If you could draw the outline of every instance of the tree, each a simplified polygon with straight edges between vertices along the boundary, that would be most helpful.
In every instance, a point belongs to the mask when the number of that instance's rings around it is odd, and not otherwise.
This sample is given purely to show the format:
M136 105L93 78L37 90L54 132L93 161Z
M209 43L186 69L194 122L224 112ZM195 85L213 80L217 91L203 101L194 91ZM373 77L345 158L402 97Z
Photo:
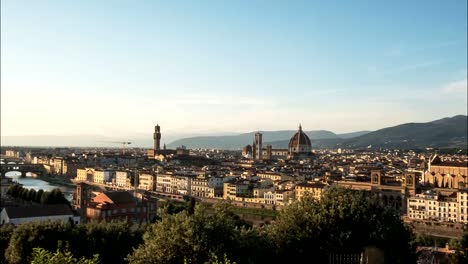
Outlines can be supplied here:
M188 263L203 263L212 259L213 255L222 259L225 253L227 257L242 256L240 241L242 241L241 230L244 229L242 221L235 217L229 205L221 204L215 205L214 209L208 213L206 208L199 204L195 208L194 212L191 216L186 210L176 214L162 213L161 220L149 226L147 231L143 236L144 243L139 246L127 259L132 263L183 263L184 261Z
M79 259L74 258L70 251L66 251L62 253L58 250L54 253L53 253L42 248L34 248L33 250L31 263L34 264L99 264L99 259L98 255L94 255L92 259L87 259L83 257Z
M413 236L408 227L406 227L400 219L399 214L392 208L384 207L377 197L368 193L341 188L331 188L325 192L321 200L318 201L307 195L303 200L296 202L280 211L274 223L267 227L267 233L275 247L280 261L292 261L299 260L312 254L318 262L327 262L329 254L360 253L367 246L375 246L384 251L386 263L399 263L411 260L415 260L414 247L411 243Z
M37 194L36 190L32 189L29 189L28 196L27 200L30 201L35 201L36 195Z
M10 186L8 191L6 192L10 195L15 198L18 198L20 194L20 192L22 188L19 184L15 184L11 186Z
M50 199L49 203L54 204L69 204L68 199L67 201L65 197L59 188L54 188L50 193Z
M13 226L9 225L0 225L0 263L7 263L5 257L5 251L8 246L9 242L13 232Z
M40 201L41 204L50 204L51 202L50 192L45 191L45 192L42 193Z
M142 238L143 230L126 222L113 222L109 223L103 222L92 222L84 225L79 225L74 228L73 239L70 240L70 248L76 250L72 253L76 256L80 256L91 257L95 254L99 254L99 257L102 263L125 263L125 258L127 255L132 253L133 249L143 242Z
M461 239L450 239L449 244L450 248L456 250L455 253L450 256L450 263L468 263L468 233L466 230L465 232Z
M20 196L17 198L21 198L23 200L28 201L29 195L29 190L24 188L22 188L20 192Z
M40 247L47 250L56 251L59 246L62 242L58 242L70 240L73 236L71 226L60 222L31 222L19 225L15 228L11 236L9 244L6 250L5 255L7 262L13 264L26 263L30 263L33 248Z
M33 222L20 224L14 229L8 244L5 255L7 262L13 264L26 263L30 263L32 259L33 248L41 248L47 251L54 252L58 250L63 253L69 251L74 257L91 259L98 253L101 263L124 263L126 256L132 252L135 247L142 243L142 236L143 230L131 226L126 222L107 223L103 222L82 224L77 226L73 226L68 223L45 221L47 222Z
M186 209L188 214L191 215L194 213L196 202L194 197L191 197L189 201L187 203Z
M45 191L41 189L37 191L36 194L34 201L38 203L41 203L41 198L44 192Z

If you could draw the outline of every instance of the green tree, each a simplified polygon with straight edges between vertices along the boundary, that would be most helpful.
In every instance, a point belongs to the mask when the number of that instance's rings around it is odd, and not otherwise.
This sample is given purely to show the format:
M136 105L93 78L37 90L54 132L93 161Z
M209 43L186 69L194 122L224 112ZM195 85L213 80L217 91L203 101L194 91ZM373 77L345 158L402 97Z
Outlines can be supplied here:
M386 263L400 263L415 260L413 240L413 235L400 219L398 213L391 208L384 207L377 197L364 192L340 188L331 188L324 193L322 199L318 201L309 196L281 210L274 223L267 227L267 233L276 250L278 260L295 262L312 255L319 262L327 262L329 254L360 253L367 246L376 246L384 251Z
M176 214L163 213L161 220L149 226L147 231L143 236L144 243L139 246L127 259L132 263L182 263L185 261L188 263L203 263L210 260L213 255L221 258L226 254L229 256L236 256L241 254L240 250L241 230L246 228L241 221L236 218L229 205L221 204L217 204L212 212L208 213L206 209L200 204L195 207L193 215L188 214L186 210Z
M5 257L5 251L8 246L9 242L13 232L13 226L7 224L5 225L0 225L0 263L7 263Z
M68 199L67 201L65 197L63 194L60 189L56 188L50 192L49 203L54 204L69 204Z
M194 197L191 197L189 201L187 203L186 209L188 214L191 215L194 213L195 209L196 202Z
M20 194L20 192L22 188L19 184L15 184L11 186L10 186L8 191L7 191L9 195L15 198L18 198Z
M78 258L84 257L89 259L98 253L101 263L124 263L126 256L132 252L135 247L142 243L142 236L143 230L132 226L126 222L106 223L107 222L89 223L73 226L68 223L45 221L47 222L32 222L19 225L14 229L7 247L5 255L7 262L13 264L26 263L30 263L33 249L39 247L51 252L55 252L60 249L63 252L69 251L74 256Z
M29 189L28 195L28 199L26 200L31 201L35 201L37 192L35 192L37 191L33 189Z
M46 191L42 193L40 201L41 204L50 204L51 202L50 192Z
M142 243L143 230L126 222L113 222L109 223L103 222L93 222L82 225L79 225L74 228L74 235L70 242L71 248L76 250L72 253L76 256L80 256L91 257L95 254L99 254L100 260L104 263L125 263L125 257L133 252L133 248L135 248Z
M38 203L41 203L41 198L44 192L45 191L41 189L37 191L36 194L34 201Z
M465 231L464 236L460 239L451 239L449 242L449 247L454 250L456 250L455 253L450 256L450 263L468 263L468 232Z
M92 259L87 259L83 257L79 259L74 258L72 254L68 251L62 252L58 250L54 253L53 253L42 248L34 248L33 250L31 263L34 264L99 264L99 259L98 255L94 255Z
M52 222L36 222L24 223L16 227L13 232L7 249L6 250L5 256L8 262L12 264L26 263L30 263L33 248L40 247L52 251L56 251L62 242L60 241L66 241L71 239L73 235L71 227L69 224L65 224L61 222Z
M23 187L20 191L20 194L18 198L22 199L23 200L27 201L29 197L28 198L29 192L29 190L24 188Z

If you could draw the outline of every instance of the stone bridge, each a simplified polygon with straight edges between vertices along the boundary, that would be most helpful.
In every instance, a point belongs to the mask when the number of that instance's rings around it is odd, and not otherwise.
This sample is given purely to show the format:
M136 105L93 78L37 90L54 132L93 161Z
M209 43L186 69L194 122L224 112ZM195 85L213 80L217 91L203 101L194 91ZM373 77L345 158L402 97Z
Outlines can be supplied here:
M0 164L0 174L1 176L5 176L7 172L9 172L16 171L21 173L21 176L25 176L28 172L37 174L38 175L43 175L47 172L43 164Z

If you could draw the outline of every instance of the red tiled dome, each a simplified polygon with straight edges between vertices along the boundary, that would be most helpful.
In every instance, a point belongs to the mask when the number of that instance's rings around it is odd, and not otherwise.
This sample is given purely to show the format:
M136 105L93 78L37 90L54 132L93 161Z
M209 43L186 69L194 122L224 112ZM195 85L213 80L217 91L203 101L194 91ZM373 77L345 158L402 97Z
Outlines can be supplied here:
M296 132L290 140L289 145L289 150L292 152L310 152L311 150L311 142L309 138L302 130L302 128L300 124L298 132Z

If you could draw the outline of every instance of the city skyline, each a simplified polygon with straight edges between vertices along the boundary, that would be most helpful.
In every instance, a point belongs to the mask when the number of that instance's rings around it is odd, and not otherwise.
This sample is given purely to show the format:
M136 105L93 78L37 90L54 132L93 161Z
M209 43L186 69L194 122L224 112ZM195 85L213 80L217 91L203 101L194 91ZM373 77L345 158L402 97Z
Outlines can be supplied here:
M429 1L354 4L350 3L309 3L303 2L283 3L275 1L220 3L215 1L184 3L176 1L169 3L142 1L137 5L122 1L113 3L86 1L71 4L52 0L46 4L33 1L1 1L1 61L2 67L1 136L40 135L112 135L120 137L148 134L157 122L164 126L163 136L182 131L190 135L248 132L258 130L292 130L300 121L307 130L328 130L338 133L378 129L408 122L425 122L467 113L467 1L452 1L448 3Z

